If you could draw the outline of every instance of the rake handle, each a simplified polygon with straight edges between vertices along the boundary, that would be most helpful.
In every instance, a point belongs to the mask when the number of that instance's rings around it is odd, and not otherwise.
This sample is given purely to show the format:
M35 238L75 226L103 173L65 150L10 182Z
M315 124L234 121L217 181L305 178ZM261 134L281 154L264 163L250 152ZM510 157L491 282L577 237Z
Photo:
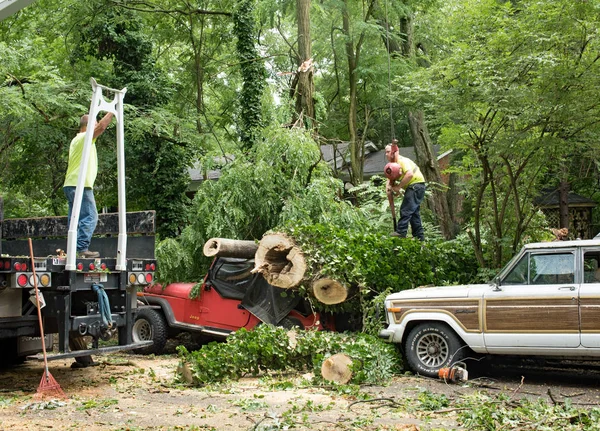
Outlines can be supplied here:
M50 377L49 376L49 371L47 357L45 342L45 338L43 326L39 296L39 292L35 267L33 248L32 242L31 238L28 238L31 262L31 269L32 267L34 285L37 309L38 319L40 331L44 361L46 378Z

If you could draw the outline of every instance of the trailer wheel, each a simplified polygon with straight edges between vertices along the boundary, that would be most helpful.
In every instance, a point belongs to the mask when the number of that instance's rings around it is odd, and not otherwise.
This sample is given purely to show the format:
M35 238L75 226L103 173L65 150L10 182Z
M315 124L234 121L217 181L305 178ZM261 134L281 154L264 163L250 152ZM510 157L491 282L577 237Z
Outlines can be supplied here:
M448 367L461 360L466 356L466 348L458 336L447 325L436 322L418 324L409 332L405 345L405 357L410 368L416 373L426 376L433 377L437 377L438 373L441 368Z
M134 342L139 342L152 340L154 344L150 346L137 349L133 352L140 354L162 354L167 340L168 328L164 318L161 313L151 308L140 308L137 313L132 331L132 338Z

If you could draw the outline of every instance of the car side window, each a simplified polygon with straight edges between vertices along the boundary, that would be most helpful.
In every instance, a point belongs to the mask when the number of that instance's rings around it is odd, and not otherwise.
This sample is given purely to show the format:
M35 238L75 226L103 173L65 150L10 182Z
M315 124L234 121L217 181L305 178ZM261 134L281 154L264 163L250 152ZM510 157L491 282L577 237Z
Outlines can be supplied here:
M600 252L596 251L586 251L584 254L584 283L600 283L600 266L599 264L600 260Z
M532 254L530 261L530 270L531 284L535 285L548 284L553 284L574 283L574 253L567 253L541 254Z
M503 285L522 285L527 284L528 280L528 260L529 254L527 253L518 262L504 279L502 282Z

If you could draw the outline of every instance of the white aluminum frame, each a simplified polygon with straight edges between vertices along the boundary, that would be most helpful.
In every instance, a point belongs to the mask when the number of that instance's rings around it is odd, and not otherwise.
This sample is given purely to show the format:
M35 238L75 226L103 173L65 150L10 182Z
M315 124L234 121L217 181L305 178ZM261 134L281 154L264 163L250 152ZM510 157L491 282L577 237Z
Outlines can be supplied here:
M126 271L126 255L127 241L126 218L125 175L124 134L123 100L127 89L117 90L101 85L92 77L90 81L93 91L81 162L79 169L78 179L71 217L69 224L67 247L67 257L66 270L75 270L77 235L77 228L80 212L86 174L97 116L100 111L112 112L117 119L117 158L118 180L118 214L119 226L116 271ZM114 94L114 98L110 103L105 100L102 93L103 89Z

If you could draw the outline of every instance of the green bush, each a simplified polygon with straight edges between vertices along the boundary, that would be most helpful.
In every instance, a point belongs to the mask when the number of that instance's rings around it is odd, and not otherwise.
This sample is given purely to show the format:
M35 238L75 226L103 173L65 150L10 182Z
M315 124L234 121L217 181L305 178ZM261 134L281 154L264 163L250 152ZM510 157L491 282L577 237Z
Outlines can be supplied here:
M352 369L353 373L352 383L359 384L363 383L382 384L388 381L392 376L400 371L400 357L394 345L385 343L377 338L366 334L349 334L320 331L296 331L292 341L286 329L269 325L260 325L250 332L242 328L228 338L225 343L212 342L193 352L189 352L183 347L178 348L182 359L191 364L195 383L201 385L229 380L235 380L247 375L256 375L269 371L312 371L315 376L315 382L322 382L320 371L324 360L333 354L344 353L351 357L353 361Z

